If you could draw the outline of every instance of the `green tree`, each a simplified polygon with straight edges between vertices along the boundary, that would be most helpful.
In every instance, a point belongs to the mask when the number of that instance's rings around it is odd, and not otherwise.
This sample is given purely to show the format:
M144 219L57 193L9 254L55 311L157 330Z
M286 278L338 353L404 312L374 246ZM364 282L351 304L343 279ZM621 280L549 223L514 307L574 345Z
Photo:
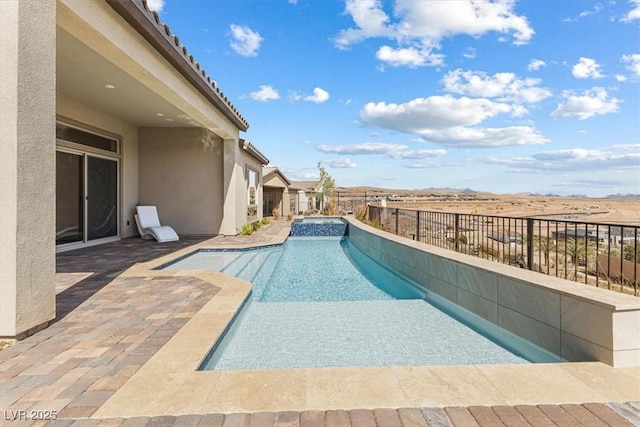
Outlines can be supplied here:
M321 210L323 209L326 199L332 197L335 191L335 180L329 174L319 161L317 165L319 173L319 178L316 190L320 199L321 203Z

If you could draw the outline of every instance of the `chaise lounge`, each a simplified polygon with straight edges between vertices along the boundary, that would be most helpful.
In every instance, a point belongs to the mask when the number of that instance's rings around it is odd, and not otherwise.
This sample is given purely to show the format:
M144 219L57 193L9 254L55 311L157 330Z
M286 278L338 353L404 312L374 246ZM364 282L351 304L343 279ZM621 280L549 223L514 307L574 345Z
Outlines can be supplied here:
M137 206L136 209L137 213L135 217L136 222L141 238L146 240L154 238L159 242L169 242L179 240L179 237L172 227L168 226L162 226L160 223L156 207L154 206Z

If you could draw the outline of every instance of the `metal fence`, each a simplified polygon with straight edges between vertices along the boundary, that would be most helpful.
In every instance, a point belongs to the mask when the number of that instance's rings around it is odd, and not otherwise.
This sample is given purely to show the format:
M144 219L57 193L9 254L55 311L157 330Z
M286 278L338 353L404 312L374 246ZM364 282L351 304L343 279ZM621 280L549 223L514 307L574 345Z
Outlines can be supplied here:
M371 224L391 233L439 247L582 283L610 289L639 296L640 264L639 226L542 219L531 217L515 217L437 212L373 206L368 205L368 219Z

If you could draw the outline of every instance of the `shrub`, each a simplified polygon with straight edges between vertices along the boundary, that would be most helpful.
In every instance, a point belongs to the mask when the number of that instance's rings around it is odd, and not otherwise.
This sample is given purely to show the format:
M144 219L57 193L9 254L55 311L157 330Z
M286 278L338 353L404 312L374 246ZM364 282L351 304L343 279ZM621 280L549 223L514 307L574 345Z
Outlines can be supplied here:
M274 220L278 220L280 217L280 209L278 208L274 208L272 211L272 215L274 219Z
M354 211L354 215L358 220L363 221L366 219L367 215L367 206L363 204L361 204L356 207Z
M271 220L268 218L263 218L261 222L262 222L262 225L266 225L270 224Z
M293 213L288 213L287 218L288 221L292 221L293 217Z
M335 215L338 213L337 206L335 200L330 200L332 201L327 202L324 207L323 212L324 215Z
M255 221L252 225L255 232L256 231L261 228L262 225L260 221L256 222Z
M242 235L250 235L253 233L254 229L253 225L251 224L245 224L242 228Z

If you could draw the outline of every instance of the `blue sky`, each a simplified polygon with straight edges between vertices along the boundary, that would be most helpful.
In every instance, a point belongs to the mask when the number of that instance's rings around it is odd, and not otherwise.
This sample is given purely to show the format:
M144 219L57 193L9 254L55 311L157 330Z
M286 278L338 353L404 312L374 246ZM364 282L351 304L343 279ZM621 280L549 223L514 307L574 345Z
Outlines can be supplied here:
M640 1L536 0L511 1L423 0L148 0L166 23L251 125L241 137L248 139L292 180L310 180L317 177L317 162L321 162L339 186L375 186L396 189L440 187L462 188L499 193L539 192L564 195L583 194L596 197L619 193L640 194Z

